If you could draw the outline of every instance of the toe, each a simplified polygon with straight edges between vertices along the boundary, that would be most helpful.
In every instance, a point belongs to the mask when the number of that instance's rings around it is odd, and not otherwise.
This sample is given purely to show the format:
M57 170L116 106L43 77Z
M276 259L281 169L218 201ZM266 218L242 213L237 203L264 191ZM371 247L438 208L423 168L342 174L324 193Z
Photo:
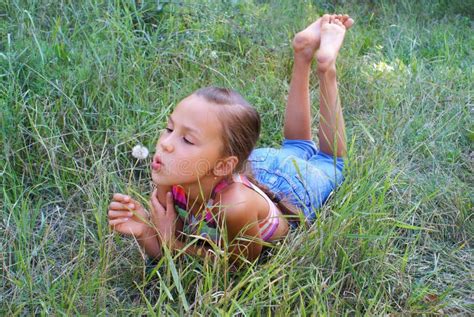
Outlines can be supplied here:
M354 24L354 20L351 18L349 18L343 23L347 30L348 29Z
M329 23L330 19L331 19L331 15L327 14L325 14L321 19L321 24L324 24Z

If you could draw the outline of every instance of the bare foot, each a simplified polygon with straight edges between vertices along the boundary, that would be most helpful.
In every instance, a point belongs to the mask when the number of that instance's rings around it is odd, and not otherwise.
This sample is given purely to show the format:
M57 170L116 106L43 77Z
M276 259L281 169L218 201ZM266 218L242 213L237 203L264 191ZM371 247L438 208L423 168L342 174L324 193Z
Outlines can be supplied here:
M350 15L345 14L343 15L336 15L336 18L340 21L341 21L344 26L345 26L346 30L350 29L354 23L354 21L353 19L348 16Z
M330 69L330 67L335 65L335 62L340 48L343 42L346 30L345 26L339 19L332 15L329 21L322 21L321 26L321 34L320 47L317 54L318 67L317 65L318 72L325 72Z
M295 55L299 56L306 61L310 63L313 58L315 53L320 46L321 30L321 25L322 21L329 21L330 15L327 14L320 18L310 25L305 29L296 34L293 40L293 46Z

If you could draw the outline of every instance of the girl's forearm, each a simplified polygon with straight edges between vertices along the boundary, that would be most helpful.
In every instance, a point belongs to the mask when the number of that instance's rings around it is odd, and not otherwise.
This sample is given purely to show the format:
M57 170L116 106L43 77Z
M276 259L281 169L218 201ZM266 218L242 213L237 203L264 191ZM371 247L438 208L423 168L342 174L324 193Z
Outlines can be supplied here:
M149 227L145 234L141 238L137 239L140 245L148 256L152 258L159 258L162 256L162 252L160 243L155 229L151 227Z
M212 250L213 249L209 247L201 246L189 245L181 241L176 239L173 244L174 251L183 250L187 254L194 256L203 258L208 257L212 260L215 259L216 255ZM230 266L234 269L238 268L243 264L248 261L243 260L242 256L232 252L232 250L236 252L240 248L233 248L229 253L229 260ZM260 247L259 253L252 261L259 257L261 251Z
M177 239L174 240L173 245L174 250L179 251L177 250L182 250L187 254L194 256L201 257L205 257L209 256L212 258L216 255L213 253L211 248L203 246L188 245L185 243Z

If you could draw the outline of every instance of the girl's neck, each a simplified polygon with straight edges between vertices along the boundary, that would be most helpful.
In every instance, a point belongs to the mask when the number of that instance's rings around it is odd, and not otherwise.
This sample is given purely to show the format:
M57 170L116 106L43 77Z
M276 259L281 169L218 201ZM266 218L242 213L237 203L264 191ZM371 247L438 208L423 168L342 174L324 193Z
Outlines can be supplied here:
M214 175L209 177L202 178L198 181L192 184L182 185L186 194L189 208L193 210L200 210L205 207L205 205L211 197L213 191L217 184L219 184L223 179L227 179L230 177L220 177L214 178Z

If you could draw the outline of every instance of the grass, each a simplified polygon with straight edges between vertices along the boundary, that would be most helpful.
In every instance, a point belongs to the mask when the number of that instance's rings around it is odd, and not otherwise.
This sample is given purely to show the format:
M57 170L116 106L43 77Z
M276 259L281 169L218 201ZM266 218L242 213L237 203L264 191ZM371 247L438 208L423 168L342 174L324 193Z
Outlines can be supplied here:
M462 1L377 2L315 1L19 1L0 2L0 146L1 191L0 254L1 267L0 312L6 315L104 315L117 314L144 315L399 315L473 315L472 186L473 182L472 65L472 9ZM134 241L111 234L107 226L106 208L114 191L149 192L149 172L145 163L136 164L129 152L139 142L152 149L165 117L179 100L197 88L212 84L234 87L260 111L265 129L258 146L279 146L282 139L282 123L292 61L290 41L295 32L326 11L347 12L355 18L357 24L349 31L337 65L350 147L344 184L321 210L313 228L297 230L276 248L272 258L237 273L229 272L225 259L211 263L187 258L173 259L168 256L150 272ZM392 72L375 70L374 65L382 62L394 68ZM315 133L319 115L314 107Z

